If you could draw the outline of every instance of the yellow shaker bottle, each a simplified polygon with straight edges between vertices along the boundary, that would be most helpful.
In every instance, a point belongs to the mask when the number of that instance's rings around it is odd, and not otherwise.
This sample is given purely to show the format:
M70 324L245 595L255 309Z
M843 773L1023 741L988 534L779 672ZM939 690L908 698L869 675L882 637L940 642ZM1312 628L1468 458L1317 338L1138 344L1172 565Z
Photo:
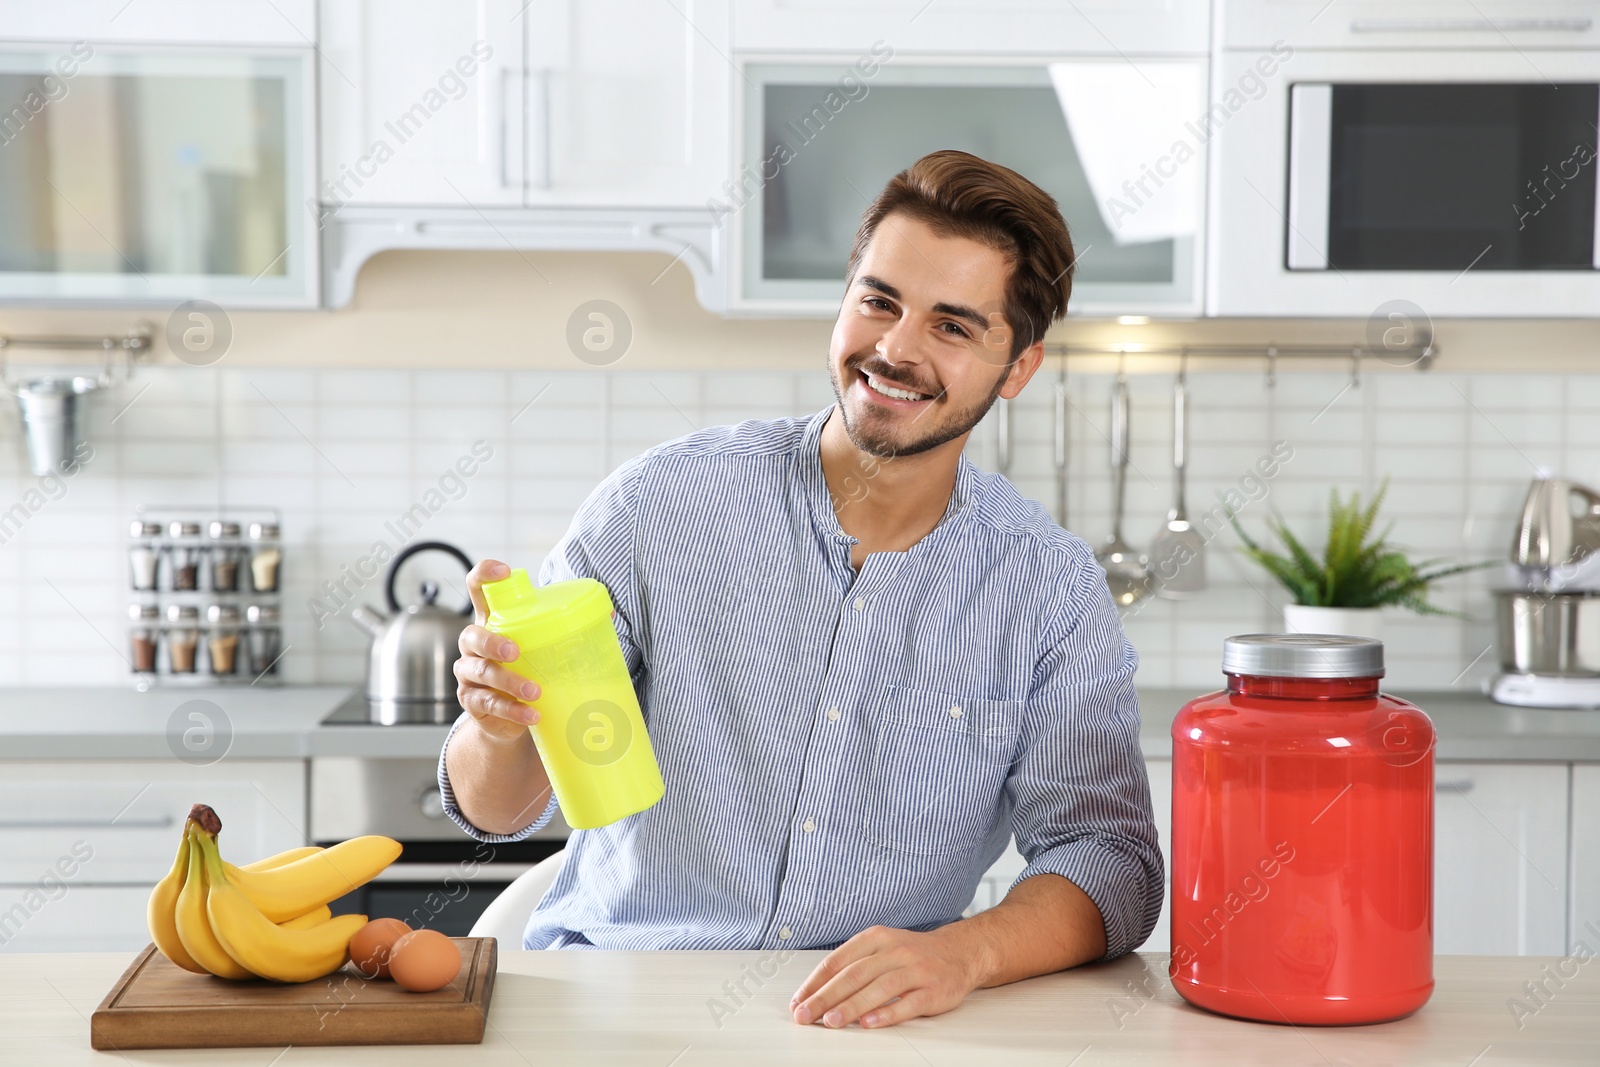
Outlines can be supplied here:
M519 568L503 579L481 586L488 609L486 628L515 642L521 655L507 667L541 687L533 703L541 719L529 728L567 824L576 829L597 828L651 807L664 796L664 786L612 620L613 605L605 585L589 577L563 581L535 589L525 569Z

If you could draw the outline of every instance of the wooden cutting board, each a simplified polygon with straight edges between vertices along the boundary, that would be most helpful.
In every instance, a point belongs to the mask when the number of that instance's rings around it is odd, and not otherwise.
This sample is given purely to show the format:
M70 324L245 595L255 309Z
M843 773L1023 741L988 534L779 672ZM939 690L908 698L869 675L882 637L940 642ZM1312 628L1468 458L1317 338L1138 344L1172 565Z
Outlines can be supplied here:
M429 993L409 993L390 980L367 980L350 965L320 980L288 985L262 981L237 982L188 972L171 963L151 945L140 953L94 1012L91 1021L91 1046L103 1050L283 1046L481 1043L498 961L495 938L452 938L462 953L463 968L450 985Z

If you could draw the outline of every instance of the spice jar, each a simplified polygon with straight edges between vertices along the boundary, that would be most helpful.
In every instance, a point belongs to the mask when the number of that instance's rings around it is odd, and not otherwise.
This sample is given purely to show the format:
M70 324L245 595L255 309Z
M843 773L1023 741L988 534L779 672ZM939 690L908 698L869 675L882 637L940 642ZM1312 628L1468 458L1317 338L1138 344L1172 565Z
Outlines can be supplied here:
M153 674L156 670L157 647L160 630L160 610L156 604L134 604L129 607L130 626L129 631L131 668L134 672L140 674Z
M236 522L218 520L210 522L208 531L211 542L208 548L210 563L210 588L217 592L238 592L239 573L243 548L239 541L240 535L240 525Z
M278 606L270 604L253 604L246 607L248 655L249 671L256 676L277 673L277 663L281 653L281 632Z
M236 604L212 604L207 607L207 643L209 658L209 669L211 674L224 676L237 674L240 613Z
M130 566L131 586L134 591L153 591L157 589L160 554L160 540L161 528L159 524L136 520L131 525L130 534L132 541L128 549Z
M250 546L250 563L253 591L258 592L276 592L279 587L281 556L279 526L275 523L257 523L250 524L248 535Z
M197 590L201 555L200 526L198 522L174 521L168 525L169 544L168 549L170 589L177 591Z
M193 674L196 670L196 654L199 638L199 612L197 606L190 604L169 604L166 609L167 625L166 637L169 671L174 674Z
M1243 1018L1294 1024L1372 1023L1407 1015L1431 996L1434 728L1423 710L1378 691L1383 671L1383 644L1369 638L1292 634L1235 636L1224 643L1223 667L1228 689L1189 701L1173 720L1171 979L1177 992L1196 1006Z

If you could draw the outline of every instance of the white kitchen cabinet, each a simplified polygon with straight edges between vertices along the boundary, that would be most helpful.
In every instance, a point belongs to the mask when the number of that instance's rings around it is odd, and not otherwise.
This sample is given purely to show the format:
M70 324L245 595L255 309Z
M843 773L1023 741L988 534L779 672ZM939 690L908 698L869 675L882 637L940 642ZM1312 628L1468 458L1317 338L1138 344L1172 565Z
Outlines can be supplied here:
M1327 0L1229 0L1223 22L1224 48L1267 49L1274 41L1286 41L1298 49L1355 49L1484 48L1497 49L1591 47L1600 40L1600 3L1595 0L1350 0L1334 5Z
M321 7L320 31L329 68L322 78L323 158L321 200L325 205L542 206L704 206L727 176L731 66L727 58L728 0L457 0L404 9L370 0L326 0Z
M734 47L740 51L763 50L866 50L877 40L904 51L1000 54L1063 51L1106 54L1149 52L1204 54L1209 42L1210 4L1207 0L1078 0L1073 4L1050 0L758 0L742 0L734 9Z
M1568 922L1568 953L1576 952L1577 942L1583 941L1590 951L1600 951L1600 764L1576 764L1572 770L1571 827L1572 889Z
M321 51L326 60L321 79L322 181L317 198L325 205L366 204L521 206L524 186L524 39L526 14L517 0L442 0L424 5L398 5L369 0L325 0L320 6Z
M1020 172L1054 197L1071 232L1076 262L1071 305L1073 314L1194 314L1201 308L1206 144L1190 127L1204 108L1207 63L1202 59L1167 58L1138 63L1091 55L1065 55L1027 61L933 62L880 52L863 60L843 55L811 62L753 62L743 65L739 174L719 203L733 290L728 305L739 313L831 317L838 314L848 259L864 209L892 177L929 151L960 149Z
M1437 954L1560 955L1565 951L1567 908L1568 767L1564 764L1442 763L1436 768L1434 938Z
M528 8L527 144L527 204L596 207L675 206L704 207L728 177L731 85L735 72L729 57L729 0L536 0Z
M56 0L44 4L33 0L0 0L0 31L8 41L90 41L94 45L129 44L277 45L296 48L314 46L316 33L315 0L255 0L251 2L218 3L213 0Z
M209 803L221 817L223 854L232 862L244 863L306 843L306 781L303 761L223 761L196 767L175 760L114 762L11 762L0 764L0 950L32 951L111 950L145 944L143 904L154 884L170 870L187 814L195 802Z

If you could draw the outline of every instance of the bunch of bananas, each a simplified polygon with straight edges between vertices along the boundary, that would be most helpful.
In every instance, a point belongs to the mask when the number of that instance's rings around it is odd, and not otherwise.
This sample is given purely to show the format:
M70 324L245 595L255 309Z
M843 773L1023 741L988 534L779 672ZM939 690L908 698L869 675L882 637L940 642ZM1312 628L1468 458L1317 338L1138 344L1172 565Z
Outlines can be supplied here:
M171 962L188 971L237 980L263 978L281 982L307 982L336 971L347 961L349 940L368 922L365 915L332 916L328 903L368 882L400 856L400 843L382 836L358 837L327 848L301 847L238 868L221 860L216 839L222 824L210 806L198 804L191 810L173 867L152 892L146 915L154 944Z

